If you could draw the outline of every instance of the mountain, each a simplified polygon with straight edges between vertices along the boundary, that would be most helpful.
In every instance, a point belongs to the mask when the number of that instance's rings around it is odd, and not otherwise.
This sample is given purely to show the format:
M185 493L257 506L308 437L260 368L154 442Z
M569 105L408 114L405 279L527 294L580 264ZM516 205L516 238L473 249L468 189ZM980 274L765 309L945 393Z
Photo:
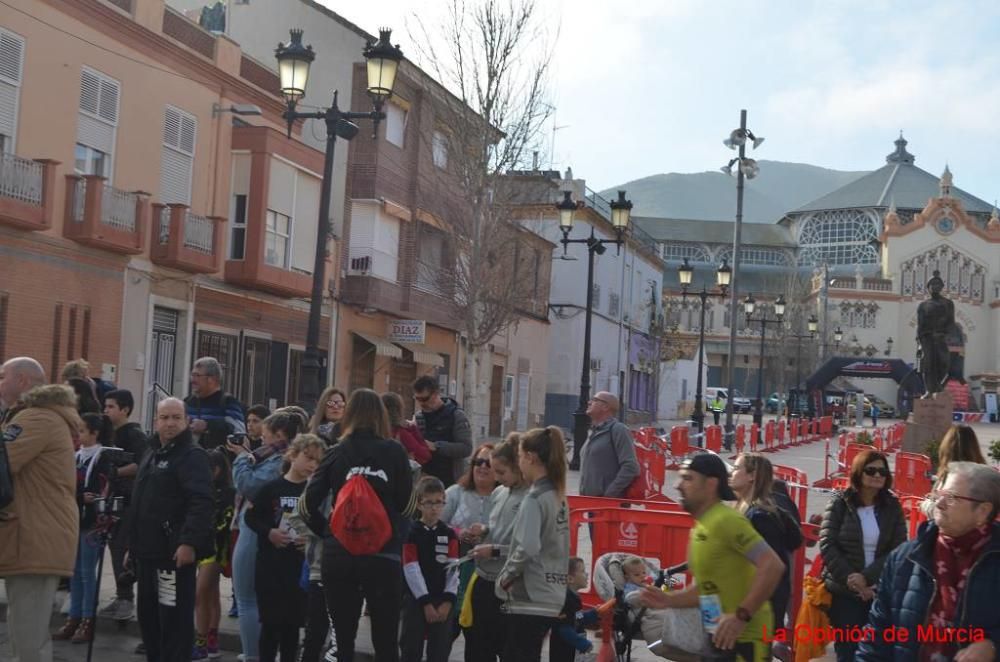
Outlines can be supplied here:
M698 220L729 220L734 218L736 198L735 179L720 172L703 172L686 174L674 173L653 175L612 187L600 194L612 200L618 189L626 190L634 205L633 215ZM760 160L760 174L753 180L747 180L744 192L744 221L759 223L774 223L786 213L833 191L868 173L866 172L839 171L806 164Z

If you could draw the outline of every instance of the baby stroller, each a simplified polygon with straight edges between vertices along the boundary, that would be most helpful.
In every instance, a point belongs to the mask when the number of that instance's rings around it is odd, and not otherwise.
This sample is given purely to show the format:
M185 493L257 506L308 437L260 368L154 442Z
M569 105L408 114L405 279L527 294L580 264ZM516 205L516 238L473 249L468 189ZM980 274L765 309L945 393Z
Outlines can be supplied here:
M639 638L646 641L649 650L660 657L683 662L700 660L699 656L662 643L666 610L648 609L635 603L631 604L624 592L625 576L622 564L630 554L614 552L600 556L595 565L593 575L594 590L602 600L616 599L612 616L612 641L616 662L630 662L633 640ZM681 588L683 581L683 574L687 568L686 564L660 569L657 559L644 559L648 569L648 574L654 578L654 586L661 587L668 583L671 587Z

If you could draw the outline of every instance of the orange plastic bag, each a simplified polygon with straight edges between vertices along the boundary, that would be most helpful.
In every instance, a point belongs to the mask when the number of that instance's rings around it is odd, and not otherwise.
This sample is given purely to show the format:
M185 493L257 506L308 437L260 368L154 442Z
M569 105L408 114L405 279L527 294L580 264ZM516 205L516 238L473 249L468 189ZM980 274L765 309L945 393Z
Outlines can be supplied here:
M823 581L820 577L808 576L804 578L804 598L796 618L796 628L802 627L807 628L809 632L815 632L819 629L829 627L830 623L825 609L829 608L832 598ZM816 637L803 637L802 641L797 638L795 649L795 662L807 662L812 659L822 657L826 651L826 644L817 643Z

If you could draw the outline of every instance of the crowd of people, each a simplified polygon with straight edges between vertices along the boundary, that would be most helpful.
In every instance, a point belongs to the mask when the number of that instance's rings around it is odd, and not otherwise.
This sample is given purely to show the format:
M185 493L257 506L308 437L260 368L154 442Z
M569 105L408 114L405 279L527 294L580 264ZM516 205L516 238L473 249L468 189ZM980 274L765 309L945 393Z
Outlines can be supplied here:
M13 498L0 512L0 577L6 579L10 641L19 662L50 662L53 640L92 641L95 613L125 620L137 615L147 660L169 662L218 658L222 576L230 576L244 662L353 660L359 620L368 617L376 661L445 662L461 635L467 661L533 662L549 636L550 662L567 662L595 655L584 628L597 620L597 612L583 608L578 592L589 583L585 561L570 557L566 443L557 426L511 433L502 442L474 444L470 421L455 401L442 395L435 377L419 377L412 385L416 414L408 421L400 394L325 388L311 416L300 407L245 406L222 388L224 374L218 360L206 356L193 363L190 396L159 401L150 438L130 419L136 405L130 392L89 376L85 361L68 363L59 384L49 384L39 362L21 356L0 366L3 447L12 476ZM873 627L874 637L835 642L838 660L992 660L1000 637L1000 610L990 607L990 595L1000 584L1000 473L986 466L972 429L955 425L941 444L939 474L924 509L931 519L910 542L887 456L873 449L858 453L850 469L850 488L832 495L822 520L819 547L832 627L842 630ZM647 608L694 611L704 631L702 656L717 659L769 660L779 631L793 625L791 559L803 540L800 513L765 455L742 453L731 467L713 453L697 453L682 462L676 486L682 507L694 517L686 566L694 581L675 591L653 587L643 558L625 558L623 591ZM588 404L593 427L581 450L580 494L623 498L642 477L630 433L617 418L619 403L613 394L599 391ZM985 639L970 642L903 640L878 633L926 626L983 628ZM98 562L108 547L116 581L115 599L97 612ZM51 607L62 578L70 578L67 620L55 633L49 633Z

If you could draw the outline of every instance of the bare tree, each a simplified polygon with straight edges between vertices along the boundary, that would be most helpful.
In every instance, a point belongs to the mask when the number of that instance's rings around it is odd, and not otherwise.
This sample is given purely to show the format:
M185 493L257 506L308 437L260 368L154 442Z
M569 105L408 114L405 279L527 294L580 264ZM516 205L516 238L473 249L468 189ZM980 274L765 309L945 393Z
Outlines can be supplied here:
M536 0L451 0L445 19L431 29L416 16L420 62L449 92L438 94L435 123L421 132L438 167L429 169L421 185L437 194L433 214L440 225L449 256L435 276L466 341L463 404L474 415L490 372L486 347L537 303L538 262L531 257L521 230L512 220L516 206L525 201L518 179L509 174L525 168L543 142L543 126L553 107L546 102L546 82L551 54L547 46L547 33L536 11Z

